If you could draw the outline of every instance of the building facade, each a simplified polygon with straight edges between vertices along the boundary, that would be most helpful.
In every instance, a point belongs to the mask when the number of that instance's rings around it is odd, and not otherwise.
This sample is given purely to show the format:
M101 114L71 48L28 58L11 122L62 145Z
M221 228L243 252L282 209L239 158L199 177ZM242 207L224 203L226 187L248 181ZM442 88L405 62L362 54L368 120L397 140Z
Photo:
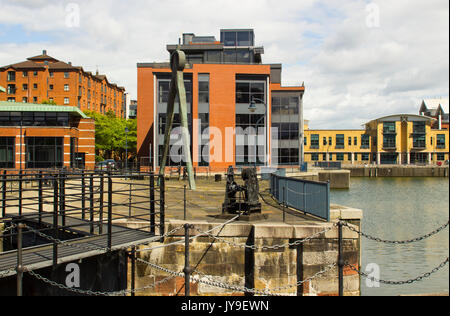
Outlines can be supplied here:
M114 112L116 116L125 118L125 89L109 82L105 75L95 74L84 71L82 67L74 66L70 62L66 63L47 55L47 51L44 50L41 55L29 58L25 61L10 65L4 66L0 68L0 85L6 87L6 93L0 94L0 101L40 104L44 102L52 104L57 104L76 107L83 111L88 110L104 114L110 111Z
M346 164L377 164L381 165L388 164L441 164L449 159L449 130L434 129L436 119L422 115L402 114L404 115L393 115L373 120L365 125L365 129L361 130L305 130L305 160L312 163L323 161L337 161Z
M80 169L93 170L95 166L95 121L89 118L76 107L43 105L26 103L15 103L0 101L0 169L9 172L54 169Z
M442 98L440 99L427 99L422 101L419 111L420 115L427 116L431 117L435 119L435 121L432 127L434 129L440 129L440 130L444 129L449 130L449 98Z
M217 41L215 37L207 36L198 37L193 34L184 34L180 49L186 54L187 64L184 74L188 108L188 117L194 166L198 169L222 170L230 166L267 165L299 165L300 159L301 113L300 108L305 90L303 85L292 87L282 87L281 82L282 65L276 64L262 64L262 56L265 48L255 46L255 38L253 30L221 30L221 40ZM138 105L137 111L138 127L138 154L140 158L151 157L151 165L156 169L160 165L164 140L167 106L171 77L170 63L139 63L138 68ZM179 108L176 104L174 127L171 136L172 147L181 141ZM182 152L178 151L171 151L169 166L183 165ZM174 52L179 45L167 45L168 53Z

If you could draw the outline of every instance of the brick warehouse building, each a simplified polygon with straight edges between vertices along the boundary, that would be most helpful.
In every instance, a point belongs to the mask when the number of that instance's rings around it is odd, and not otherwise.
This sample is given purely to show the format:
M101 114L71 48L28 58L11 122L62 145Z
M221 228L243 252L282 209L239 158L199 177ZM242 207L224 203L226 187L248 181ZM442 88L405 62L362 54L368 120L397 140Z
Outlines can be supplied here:
M7 172L27 171L48 169L75 168L91 170L95 169L95 121L89 118L76 107L15 103L0 101L0 170L7 170Z
M262 57L265 48L255 46L254 30L221 30L221 40L217 41L212 35L199 37L192 34L183 34L183 41L180 47L186 54L187 64L184 74L188 107L188 117L194 165L197 169L223 170L229 166L252 165L256 162L259 165L271 165L277 160L279 165L300 166L302 142L300 140L303 120L300 108L305 90L304 86L286 87L281 86L282 65L278 64L262 64ZM138 63L138 156L142 158L151 156L151 165L157 170L161 160L164 137L167 105L171 76L170 63ZM240 127L245 131L248 127L258 128L258 157L256 160L254 136L253 141L238 131L229 137L230 131ZM176 156L172 156L167 166L176 166L181 165ZM175 144L182 138L176 132L171 135L171 145ZM180 125L178 106L176 106L174 127ZM176 49L178 45L168 45L167 49L170 54ZM270 127L277 127L279 132L272 135Z
M118 117L124 118L126 114L125 103L125 89L109 82L105 75L95 74L84 71L82 67L74 66L70 62L66 63L47 55L47 51L44 50L41 55L29 58L25 61L10 65L0 67L0 86L6 87L6 93L0 94L0 101L4 101L39 104L46 100L61 105L78 107L82 111L89 110L104 114L109 111L113 111Z

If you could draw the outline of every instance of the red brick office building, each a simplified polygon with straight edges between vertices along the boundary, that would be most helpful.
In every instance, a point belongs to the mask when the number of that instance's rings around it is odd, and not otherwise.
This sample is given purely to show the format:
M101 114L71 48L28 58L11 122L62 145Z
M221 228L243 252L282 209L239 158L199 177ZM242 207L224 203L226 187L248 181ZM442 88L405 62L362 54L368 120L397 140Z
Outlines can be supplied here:
M186 53L187 63L184 73L188 107L188 117L194 166L198 169L223 170L229 166L262 165L271 166L275 160L279 165L298 166L300 161L302 121L300 107L305 89L303 85L292 87L282 87L281 82L282 65L278 64L262 64L264 48L255 46L254 31L248 30L221 30L221 40L217 41L213 36L201 37L190 34L183 34L183 42L180 48ZM151 166L157 170L161 160L165 129L167 105L171 76L170 64L166 63L138 63L138 154L140 158L151 157ZM258 143L252 143L237 131L235 135L229 132L241 128L245 131L249 127L258 130ZM167 166L181 165L177 156L172 156ZM178 106L176 108L174 127L180 126ZM176 132L172 134L171 145L181 138ZM167 49L170 54L176 49L178 45L168 45ZM272 127L276 127L279 135L272 135ZM274 148L275 139L278 145ZM251 105L255 107L250 111Z

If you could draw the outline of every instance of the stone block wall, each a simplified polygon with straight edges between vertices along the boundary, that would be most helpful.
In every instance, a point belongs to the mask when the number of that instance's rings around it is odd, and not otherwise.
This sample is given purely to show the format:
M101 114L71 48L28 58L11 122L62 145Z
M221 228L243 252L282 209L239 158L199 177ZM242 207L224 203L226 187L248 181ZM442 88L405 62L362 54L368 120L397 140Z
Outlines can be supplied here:
M262 292L286 296L297 296L298 269L299 247L291 244L331 227L332 229L319 237L304 243L302 268L305 280L319 272L327 270L324 274L304 284L303 295L318 296L338 296L338 271L337 266L329 268L331 264L337 263L338 256L337 229L332 223L310 222L302 225L274 224L275 223L246 224L240 223L228 225L222 229L213 230L212 234L221 236L220 240L210 237L198 237L190 244L190 266L201 272L199 280L218 282L226 288L211 285L191 280L191 296L245 296L244 287ZM184 268L185 252L184 243L151 250L144 250L153 247L160 247L162 243L155 243L141 247L137 254L138 258L172 271L182 273ZM180 274L153 288L136 294L140 296L184 296L184 277ZM136 288L143 288L166 279L170 274L138 261L135 278ZM360 259L359 236L344 227L344 260L359 268ZM360 277L348 268L344 270L345 295L360 295ZM215 228L218 224L199 221L189 223L202 232ZM184 228L171 237L164 240L165 245L184 240ZM169 231L185 223L180 221L172 221L165 229ZM129 288L131 285L131 270L129 266ZM254 245L258 249L252 249L243 245ZM197 235L198 231L194 229L190 235ZM241 289L227 288L229 286L239 287ZM282 247L272 247L278 245L286 245Z

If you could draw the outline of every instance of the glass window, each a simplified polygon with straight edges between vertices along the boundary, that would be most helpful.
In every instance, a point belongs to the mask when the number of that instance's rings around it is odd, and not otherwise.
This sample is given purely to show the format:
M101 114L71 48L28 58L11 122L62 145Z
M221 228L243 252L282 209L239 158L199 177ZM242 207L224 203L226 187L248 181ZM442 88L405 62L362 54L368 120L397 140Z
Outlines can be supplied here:
M159 99L158 97L159 103L168 103L170 85L170 81L164 81L160 80L158 84L158 93Z
M250 52L247 48L247 50L240 49L236 51L236 62L239 63L250 63L251 61Z
M444 134L441 134L437 135L437 141L436 146L437 144L437 149L445 149L446 147L446 135Z
M69 72L64 72L64 78L67 78L65 79L69 78Z
M340 148L341 149L345 148L345 136L343 134L340 134L336 135L336 148Z
M384 122L383 127L383 133L386 134L392 134L396 133L396 126L395 122Z
M241 32L237 32L237 46L250 46L252 45L250 37L250 32L246 31L239 31Z
M369 149L370 147L370 136L368 135L362 135L361 138L361 148L364 149Z
M16 73L13 71L9 71L7 74L7 81L15 81L16 77Z
M224 46L237 46L236 39L236 32L223 32L223 42Z
M0 137L0 168L7 168L11 169L15 167L15 138L13 137Z
M209 103L209 75L199 75L199 103Z
M315 134L317 135L311 135L311 144L310 148L313 149L319 149L319 135Z
M396 135L393 135L385 134L383 138L383 148L388 149L392 149L396 148Z
M425 122L413 122L413 133L418 134L425 134L426 132L426 126Z
M61 168L63 167L64 139L63 137L58 137L54 138L50 137L26 137L25 141L26 145L26 168L31 169L38 169Z
M422 135L418 136L414 135L413 138L413 147L416 148L425 148L426 146L426 135Z
M236 63L237 58L236 54L236 50L224 50L224 62L227 63Z

